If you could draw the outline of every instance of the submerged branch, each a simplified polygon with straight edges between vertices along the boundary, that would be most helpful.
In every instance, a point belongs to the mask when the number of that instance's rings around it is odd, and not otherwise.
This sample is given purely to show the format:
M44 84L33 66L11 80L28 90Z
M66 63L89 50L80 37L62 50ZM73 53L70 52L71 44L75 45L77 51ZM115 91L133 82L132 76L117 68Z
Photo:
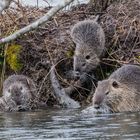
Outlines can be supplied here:
M17 31L11 35L7 37L3 38L0 40L0 44L5 43L6 43L13 40L22 35L34 29L38 28L38 27L46 22L60 10L72 2L74 0L63 0L65 1L61 4L58 4L58 5L52 8L47 12L49 13L47 13L42 17L34 22L23 28Z

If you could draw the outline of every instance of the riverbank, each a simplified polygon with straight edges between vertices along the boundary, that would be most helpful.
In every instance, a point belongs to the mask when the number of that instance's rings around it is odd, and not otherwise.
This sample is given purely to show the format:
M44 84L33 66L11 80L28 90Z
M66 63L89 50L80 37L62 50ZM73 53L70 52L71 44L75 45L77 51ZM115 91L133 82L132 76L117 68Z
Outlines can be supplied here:
M67 80L67 75L68 71L72 70L73 57L75 46L70 36L70 30L73 25L79 21L86 19L94 19L95 15L101 13L100 19L99 21L104 29L106 37L106 52L101 61L101 65L97 70L96 76L98 80L104 79L106 77L115 69L121 65L127 63L140 64L140 4L138 0L130 1L132 0L125 0L121 3L117 2L110 5L104 11L100 12L96 10L95 5L84 4L74 7L69 11L60 12L44 25L40 26L39 28L24 35L12 42L5 45L5 46L9 46L6 51L13 46L18 45L22 48L20 52L16 54L18 61L13 61L23 65L21 65L20 69L14 69L11 66L11 61L9 62L7 58L9 54L7 52L5 58L6 64L3 69L5 77L14 73L24 74L30 77L35 81L38 91L41 95L41 100L45 101L49 105L53 105L57 104L51 88L49 75L50 67L52 63L57 65L57 69L60 76L59 79L64 87L70 86L73 81ZM20 7L15 10L11 9L6 10L4 14L0 16L1 35L0 38L1 38L10 34L34 21L46 13L50 8L41 9L37 8L25 7ZM87 96L80 93L74 97L75 99L80 101L80 102L87 99ZM1 57L3 57L3 48L1 51ZM14 57L11 55L10 60ZM19 65L13 64L15 67Z

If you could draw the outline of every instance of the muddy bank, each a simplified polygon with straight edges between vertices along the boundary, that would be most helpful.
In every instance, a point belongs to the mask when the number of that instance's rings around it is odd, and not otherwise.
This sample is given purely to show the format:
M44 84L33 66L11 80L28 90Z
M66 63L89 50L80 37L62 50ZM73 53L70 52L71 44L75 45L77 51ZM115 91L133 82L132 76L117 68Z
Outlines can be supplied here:
M49 105L53 105L57 104L51 88L49 75L50 67L53 64L57 65L57 69L59 74L59 78L62 83L62 85L66 87L72 84L74 82L68 78L68 71L72 70L73 57L75 46L70 36L70 30L73 25L79 21L86 19L94 19L95 15L101 14L99 21L105 31L106 39L106 52L103 57L101 61L101 65L97 68L96 73L96 77L99 81L104 78L108 75L115 69L121 65L125 63L131 63L140 64L140 57L139 59L140 51L140 5L139 0L134 0L133 2L130 0L125 0L122 2L115 2L102 11L96 11L94 5L83 4L72 8L70 11L66 11L60 12L44 25L33 31L22 36L16 40L6 45L17 44L22 46L22 50L18 56L23 66L21 70L15 72L19 74L24 74L32 78L36 84L38 91L41 95L40 99L44 101ZM25 7L20 7L14 12L13 9L9 9L2 15L0 17L1 34L0 38L9 34L27 25L46 13L50 8L42 9L33 8ZM73 98L80 101L87 100L87 95L79 91L77 95L73 95ZM15 73L8 64L6 64L5 73L5 77L11 74Z

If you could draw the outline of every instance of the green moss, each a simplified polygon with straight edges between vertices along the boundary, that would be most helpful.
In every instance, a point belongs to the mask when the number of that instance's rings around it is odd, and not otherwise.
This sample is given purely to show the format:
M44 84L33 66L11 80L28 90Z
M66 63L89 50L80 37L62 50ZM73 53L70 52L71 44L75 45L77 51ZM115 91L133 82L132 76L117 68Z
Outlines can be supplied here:
M22 46L15 44L14 45L8 46L7 50L6 51L6 61L9 65L12 70L16 71L20 71L22 69L23 65L20 61L19 57L22 47Z
M74 50L68 50L66 53L66 54L68 58L72 58L74 54Z

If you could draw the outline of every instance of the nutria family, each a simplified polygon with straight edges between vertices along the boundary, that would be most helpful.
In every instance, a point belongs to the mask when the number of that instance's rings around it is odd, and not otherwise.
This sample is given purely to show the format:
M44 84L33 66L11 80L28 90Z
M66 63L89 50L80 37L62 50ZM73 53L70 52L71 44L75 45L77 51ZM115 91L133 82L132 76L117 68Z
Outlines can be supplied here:
M34 83L30 78L23 75L11 75L5 80L3 84L3 88L2 95L3 95L0 99L0 110L3 111L14 111L29 110L35 107L36 107L35 101L36 95L37 92L36 87Z
M112 73L108 79L101 81L98 82L98 84L97 88L93 97L93 102L94 108L101 110L105 110L108 112L120 112L127 111L131 112L140 111L140 66L134 65L125 65L123 66Z
M102 28L97 22L98 17L96 17L95 20L87 20L81 21L74 25L74 26L71 31L71 36L73 40L76 45L76 47L74 57L74 64L73 62L74 67L74 71L78 72L81 76L82 73L89 73L93 71L96 68L100 61L100 57L102 54L105 48L105 36L104 32Z

